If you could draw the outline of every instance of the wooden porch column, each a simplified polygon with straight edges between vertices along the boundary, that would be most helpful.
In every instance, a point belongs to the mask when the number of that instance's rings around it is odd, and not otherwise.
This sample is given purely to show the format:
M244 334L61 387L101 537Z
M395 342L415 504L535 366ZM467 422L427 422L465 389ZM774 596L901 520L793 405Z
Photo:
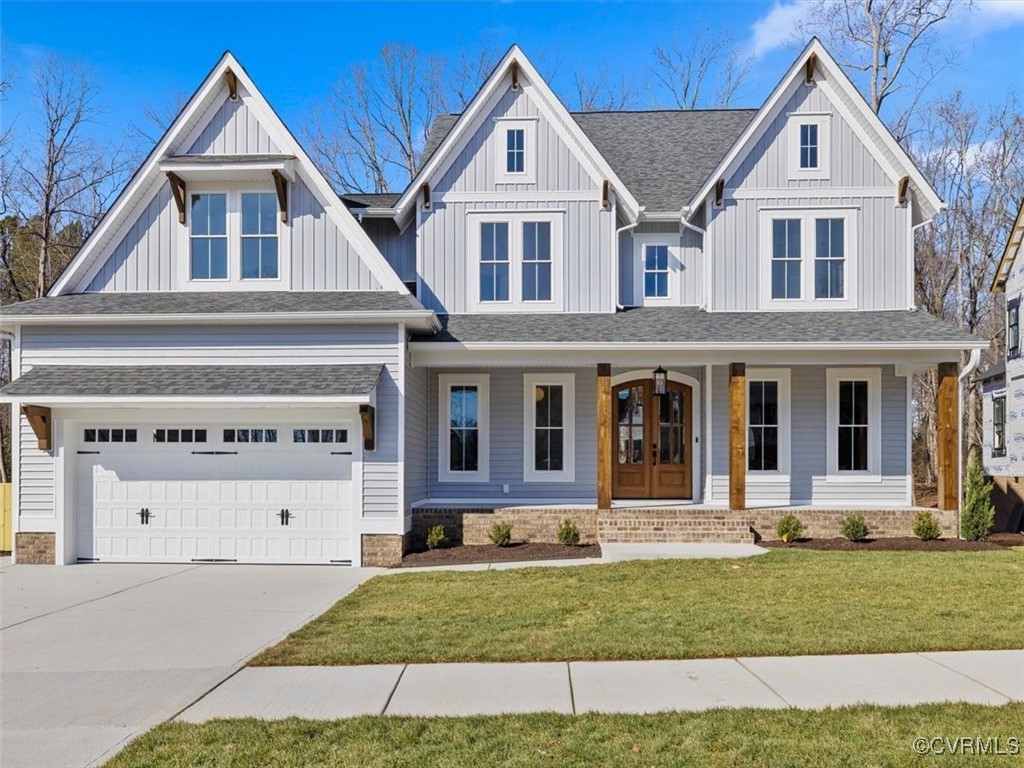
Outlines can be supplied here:
M958 363L940 363L937 370L938 378L936 407L937 441L937 458L938 474L937 485L938 507L942 510L955 510L959 508L958 470L959 432Z
M742 510L746 508L745 491L745 478L747 457L746 442L746 410L746 372L744 363L732 363L730 367L729 392L729 510Z
M597 503L598 509L606 510L611 508L612 486L612 401L611 368L610 364L598 364L597 381L597 462Z

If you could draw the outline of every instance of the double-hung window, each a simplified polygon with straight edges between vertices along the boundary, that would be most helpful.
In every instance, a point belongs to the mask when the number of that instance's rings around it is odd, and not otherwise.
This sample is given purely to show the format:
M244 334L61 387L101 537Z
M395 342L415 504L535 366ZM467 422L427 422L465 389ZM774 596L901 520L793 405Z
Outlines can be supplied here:
M844 278L845 260L845 220L841 218L815 218L815 299L841 299L845 297L845 282Z
M506 131L506 173L511 174L522 174L525 170L525 129L521 128L511 128Z
M779 390L778 383L774 381L751 381L749 385L749 401L748 432L749 436L748 455L748 470L755 472L767 471L772 472L779 470Z
M788 136L788 175L790 180L805 179L829 179L829 146L831 114L823 113L795 113L790 115L787 126Z
M574 478L574 395L575 387L573 374L526 374L524 378L524 480L531 482L557 481L570 483Z
M495 131L492 139L494 147L494 182L500 184L531 184L536 182L537 157L536 144L537 118L502 117L495 120Z
M771 296L772 300L800 299L802 294L801 289L802 278L801 249L801 219L776 218L771 220Z
M868 382L861 380L839 380L839 417L837 426L838 454L838 470L867 472L869 466L868 455L868 432L869 426L868 403Z
M992 457L1005 457L1006 453L1005 433L1006 415L1006 399L1005 394L993 398L992 402L993 406L992 435Z
M259 192L245 193L241 193L241 278L246 279L276 279L278 275L277 199L274 193Z
M643 273L643 284L644 298L669 298L669 248L667 244L644 244Z
M489 472L489 377L485 375L443 375L439 376L439 389L440 393L439 414L441 421L439 432L439 467L438 478L440 482L487 482Z
M469 216L470 263L467 278L469 304L477 311L505 309L510 305L519 305L540 311L557 310L562 303L560 294L561 244L561 229L560 214L551 212L524 213L503 213L480 211Z
M480 251L480 302L509 302L510 295L509 223L505 222L485 222L481 224Z
M522 223L523 231L522 292L522 301L550 301L552 297L552 257L551 222L546 221L538 222L527 221Z
M190 225L190 279L195 280L226 280L228 276L227 196L223 193L203 194L191 195Z
M817 123L799 123L799 165L801 169L817 169L819 165L819 127Z
M1007 333L1006 338L1007 356L1014 359L1020 355L1019 300L1011 300L1007 305Z
M827 388L827 419L829 476L857 475L878 476L881 450L881 408L880 404L881 376L880 368L863 369L829 369L826 374Z

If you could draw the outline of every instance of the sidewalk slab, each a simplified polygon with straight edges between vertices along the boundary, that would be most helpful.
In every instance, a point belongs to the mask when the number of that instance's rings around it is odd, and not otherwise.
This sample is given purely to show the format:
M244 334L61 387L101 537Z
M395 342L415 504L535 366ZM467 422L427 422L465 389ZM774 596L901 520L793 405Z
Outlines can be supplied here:
M919 655L951 669L1014 700L1024 702L1024 650L1004 650L996 651L926 652Z
M590 712L644 714L671 711L693 711L729 707L785 708L787 704L733 659L713 659L709 660L601 662L571 662L570 667L576 713Z
M201 722L216 718L240 718L281 719L291 717L318 720L325 720L381 714L402 672L403 665L375 665L343 667L251 667L243 669L176 718L188 722Z
M640 544L618 543L602 543L603 562L616 562L636 560L671 559L706 559L742 558L766 554L768 550L754 544L730 543L652 543Z
M1008 698L951 670L946 669L917 654L872 654L868 655L744 658L737 660L792 706L803 709L849 706L866 703L888 706L897 706L956 701L999 706L1008 702Z
M441 664L408 665L385 712L389 715L432 716L470 716L544 712L573 713L567 664L559 662L529 663Z

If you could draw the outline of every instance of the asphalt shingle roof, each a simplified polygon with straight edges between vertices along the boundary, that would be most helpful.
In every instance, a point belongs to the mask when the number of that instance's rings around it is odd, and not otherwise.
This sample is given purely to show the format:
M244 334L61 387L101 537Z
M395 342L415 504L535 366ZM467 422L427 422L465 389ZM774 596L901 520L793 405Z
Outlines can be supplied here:
M372 207L389 208L393 207L400 199L401 195L396 193L343 193L339 195L344 204L349 208L368 208Z
M526 314L505 313L441 316L443 330L438 334L416 336L414 341L453 342L522 342L525 346L534 343L618 343L635 344L656 343L749 344L758 346L789 343L909 343L950 342L973 346L982 340L921 311L707 312L695 307L632 308L618 313Z
M2 394L14 396L303 396L367 395L373 390L382 369L380 364L355 365L287 366L189 366L36 366L0 390Z
M412 295L386 291L299 292L261 291L257 292L175 292L123 293L104 292L73 294L41 298L0 307L0 320L11 317L42 315L113 315L266 313L326 313L349 312L373 314L392 312L424 312L428 311Z
M727 109L723 110L687 110L631 111L572 113L573 117L629 190L649 212L678 211L690 201L756 114L756 109ZM430 132L422 154L424 162L433 154L454 125L459 115L443 115L437 118Z

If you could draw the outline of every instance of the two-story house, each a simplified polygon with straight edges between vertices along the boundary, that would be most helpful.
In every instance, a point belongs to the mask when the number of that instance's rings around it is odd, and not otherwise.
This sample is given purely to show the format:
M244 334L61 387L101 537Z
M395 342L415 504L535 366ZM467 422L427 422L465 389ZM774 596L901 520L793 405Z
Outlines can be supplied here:
M1024 523L1021 514L1024 509L1024 384L1024 359L1022 355L1020 327L1021 301L1024 296L1024 202L1022 202L1001 257L992 286L992 292L1005 294L1005 357L978 375L982 385L983 425L982 459L986 475L992 476L995 486L994 498L998 512L997 528L1019 529Z
M337 195L230 53L218 62L46 298L2 308L0 325L13 339L14 380L1 395L13 404L16 559L64 563L93 560L392 563L425 525L439 520L471 541L496 517L512 520L514 532L547 537L565 516L602 541L740 540L771 531L780 514L796 510L813 535L836 535L841 517L856 509L880 535L909 531L914 507L910 462L911 374L937 366L939 377L940 518L947 532L956 528L959 359L986 344L914 308L913 232L942 211L942 202L818 41L813 40L758 110L569 113L518 47L511 47L464 112L437 121L418 174L401 195Z

